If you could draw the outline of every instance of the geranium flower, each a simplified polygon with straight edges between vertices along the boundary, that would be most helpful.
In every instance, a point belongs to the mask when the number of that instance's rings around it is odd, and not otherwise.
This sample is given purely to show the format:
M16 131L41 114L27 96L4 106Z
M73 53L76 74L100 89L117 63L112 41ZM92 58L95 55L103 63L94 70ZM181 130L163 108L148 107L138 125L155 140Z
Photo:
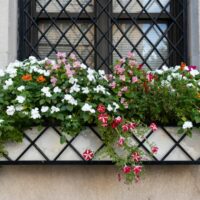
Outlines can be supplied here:
M148 81L150 82L154 79L154 75L152 73L148 73L147 76L146 76Z
M139 77L135 76L133 77L132 78L132 83L134 83L138 82L138 78Z
M106 109L106 108L103 104L99 104L97 108L97 111L100 113L105 113Z
M159 148L155 146L154 145L151 149L152 153L155 154L158 152Z
M14 115L15 111L15 108L12 104L11 106L7 106L6 114L10 116Z
M106 124L108 121L108 117L109 117L107 113L102 113L98 115L98 120L104 124Z
M156 131L158 128L156 124L155 123L151 123L149 127L150 127L152 131Z
M142 170L142 166L138 165L139 166L134 166L133 169L133 171L135 175L139 175L140 174Z
M136 162L140 162L142 157L141 156L138 152L134 152L131 156L132 159Z
M125 132L129 131L129 124L124 124L122 127L123 132Z
M118 141L117 143L119 146L123 146L125 139L125 138L121 136Z
M130 130L131 129L135 129L137 126L137 124L133 122L132 122L128 124Z
M22 80L27 81L31 81L32 79L32 75L30 74L26 74L22 76Z
M126 166L123 167L123 170L124 174L129 174L131 171L131 167L126 165Z
M184 129L189 129L193 127L193 123L190 121L185 121L182 127Z
M45 77L43 75L39 76L36 80L37 82L41 83L46 81Z
M86 149L84 153L82 155L86 161L92 160L93 156L94 158L94 154L90 149Z

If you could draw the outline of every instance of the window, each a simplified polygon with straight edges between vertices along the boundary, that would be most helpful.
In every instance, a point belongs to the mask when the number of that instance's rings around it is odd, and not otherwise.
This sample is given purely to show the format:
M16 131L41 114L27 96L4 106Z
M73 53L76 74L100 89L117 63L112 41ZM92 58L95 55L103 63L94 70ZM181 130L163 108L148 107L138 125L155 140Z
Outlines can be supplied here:
M66 51L69 55L72 51L86 64L97 69L103 68L109 71L109 67L115 59L126 55L128 51L134 51L139 62L149 68L155 69L165 65L169 66L178 64L182 61L187 61L187 0L22 0L18 2L20 7L19 40L19 59L24 59L30 55L33 55L39 58L43 58L47 56L53 58L56 51Z

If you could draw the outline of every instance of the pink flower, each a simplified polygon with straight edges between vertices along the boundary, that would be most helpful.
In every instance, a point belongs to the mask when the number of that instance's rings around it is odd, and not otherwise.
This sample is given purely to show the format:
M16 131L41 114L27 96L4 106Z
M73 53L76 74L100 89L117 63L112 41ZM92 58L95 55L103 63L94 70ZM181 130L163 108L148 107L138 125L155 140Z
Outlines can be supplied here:
M122 92L127 92L128 91L128 87L126 86L122 88L121 91Z
M142 166L138 165L139 166L134 166L133 170L135 175L139 175L140 174L142 170Z
M125 139L124 137L120 137L117 143L119 146L123 146Z
M57 82L57 78L53 76L52 76L50 80L53 86L55 86Z
M151 123L149 127L153 130L151 131L156 131L158 128L156 124L155 123Z
M133 77L132 78L132 83L134 83L138 82L138 78L139 77L135 76Z
M104 124L107 124L108 120L108 114L104 113L105 114L99 114L98 116L98 120Z
M62 59L66 58L66 53L62 52L57 52L56 57L57 55L57 59L63 60Z
M101 124L102 127L107 127L109 125L106 123Z
M125 102L125 98L121 98L120 103L124 104L123 103Z
M125 132L129 131L129 124L124 124L122 127L123 132Z
M138 152L134 152L131 156L134 161L136 162L140 162L141 161L141 157L139 153Z
M113 71L117 74L119 74L119 75L124 73L125 69L120 66L121 65L117 65L114 67L115 71Z
M75 54L71 53L70 56L70 57L72 60L76 60L76 58Z
M74 72L75 71L71 70L71 66L69 64L65 66L66 72L66 73L69 78L73 76Z
M122 92L120 90L117 95L120 97L122 96Z
M131 67L131 68L137 65L137 62L135 60L131 60L130 59L129 64Z
M126 60L124 59L126 58L122 58L118 61L120 61L120 64L124 64Z
M157 154L157 153L159 149L158 147L154 146L151 148L151 150L153 154Z
M94 154L90 149L86 149L84 153L82 155L86 161L92 160L93 156L94 158Z
M103 104L99 104L97 108L97 111L100 113L104 113L106 110L105 106Z
M119 78L121 81L125 81L126 79L125 75L120 75Z
M197 68L197 66L188 66L188 70L189 72L193 70L196 70Z
M154 75L152 73L148 73L147 75L147 79L150 83L154 78Z
M128 71L129 75L133 76L131 75L133 75L133 71L129 70Z
M76 68L80 68L81 64L79 61L75 61L73 64L73 67Z
M111 84L110 82L110 87L113 89L115 89L116 85L116 82L112 82Z
M132 122L127 125L129 125L129 129L135 129L137 126L137 124L133 122Z
M134 58L134 53L133 53L129 51L127 55L127 57L131 59L132 58Z
M125 174L129 174L131 171L131 167L129 166L125 166L123 167L123 171Z
M128 102L124 102L123 104L125 108L128 108L129 107Z
M52 69L55 70L59 69L60 67L61 66L57 64L53 66Z

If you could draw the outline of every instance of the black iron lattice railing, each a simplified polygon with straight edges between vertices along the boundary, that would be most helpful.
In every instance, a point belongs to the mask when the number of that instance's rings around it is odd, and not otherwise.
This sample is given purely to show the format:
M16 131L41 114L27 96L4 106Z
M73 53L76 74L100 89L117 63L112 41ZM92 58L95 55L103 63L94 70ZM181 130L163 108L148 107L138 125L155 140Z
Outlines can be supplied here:
M139 62L150 68L158 68L164 65L170 66L178 64L182 61L187 61L187 0L104 0L67 0L63 1L55 0L23 0L19 1L20 9L19 37L20 41L19 50L19 58L24 59L31 55L34 55L39 58L47 57L53 57L57 51L64 51L68 53L74 52L85 63L92 67L98 68L103 68L110 71L110 66L116 58L124 56L129 50L134 51Z
M54 146L57 141L57 140L61 135L59 128L54 126L50 127L43 127L43 130L39 132L39 131L30 134L30 130L24 133L24 137L23 146L22 144L11 146L8 145L8 155L5 154L0 160L0 164L68 164L113 164L110 160L106 158L102 158L98 156L105 146L102 141L101 137L97 130L93 127L88 127L89 133L87 138L83 138L85 137L84 132L81 138L79 133L74 137L66 138L66 143L62 145L58 143L59 147L55 151ZM198 155L189 149L192 147L185 146L185 141L190 140L188 136L184 135L179 136L175 135L169 131L169 127L160 127L160 133L155 133L163 135L165 139L164 143L167 144L167 148L159 155L152 156L148 148L145 144L146 139L139 138L133 135L133 139L138 147L143 150L146 155L147 155L148 159L144 161L144 164L200 164L200 152ZM85 161L82 155L82 151L85 148L83 144L82 150L78 145L81 143L87 143L87 140L90 140L90 148L92 148L96 156L90 161ZM146 136L150 141L154 134L151 130ZM178 154L176 153L178 157L174 159L174 152L179 150ZM91 142L97 141L95 143L95 148ZM89 143L85 145L88 147ZM162 152L162 145L160 149Z

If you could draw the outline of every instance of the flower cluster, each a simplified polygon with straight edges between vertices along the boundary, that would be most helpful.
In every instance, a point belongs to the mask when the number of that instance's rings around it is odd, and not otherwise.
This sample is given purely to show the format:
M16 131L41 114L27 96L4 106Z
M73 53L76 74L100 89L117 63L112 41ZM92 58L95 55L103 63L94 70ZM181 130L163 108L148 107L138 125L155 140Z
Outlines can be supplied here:
M116 116L112 113L108 113L107 108L103 104L99 104L97 108L98 114L97 116L101 135L108 147L109 156L115 161L117 165L120 169L125 177L126 181L131 182L134 178L136 182L139 181L142 170L142 162L145 158L145 153L140 150L136 145L132 143L133 134L143 136L149 128L153 131L157 131L157 127L155 123L151 123L149 127L147 127L143 124L137 121L130 121L120 116ZM150 147L152 155L158 153L158 148L154 145L149 143L145 137L146 142Z
M120 107L119 111L127 118L134 118L148 124L153 121L158 124L167 125L177 125L182 126L180 131L191 135L191 129L193 125L198 125L200 122L200 74L196 66L186 66L185 62L178 66L168 68L165 66L154 71L143 69L143 66L138 64L133 53L129 53L127 57L117 61L113 68L113 74L109 78L109 85L112 90L119 99Z

